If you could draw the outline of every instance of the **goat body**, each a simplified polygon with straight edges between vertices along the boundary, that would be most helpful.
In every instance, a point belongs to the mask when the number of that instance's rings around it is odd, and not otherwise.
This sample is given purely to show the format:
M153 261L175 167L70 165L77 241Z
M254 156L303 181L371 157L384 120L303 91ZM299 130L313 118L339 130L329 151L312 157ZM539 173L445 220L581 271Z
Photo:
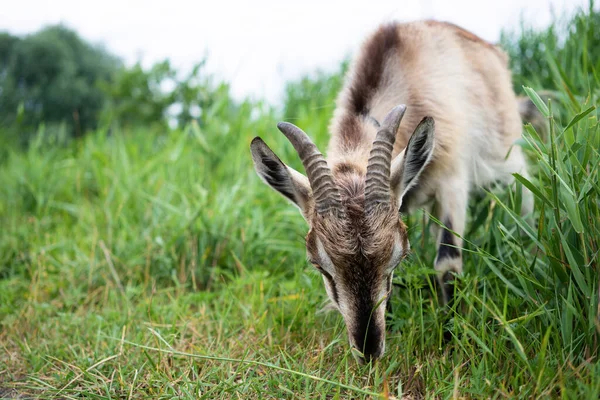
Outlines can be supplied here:
M394 269L408 249L406 228L399 216L398 210L409 212L417 207L434 204L434 214L447 227L438 231L435 267L443 284L462 269L461 250L469 193L473 188L499 181L509 182L514 172L525 174L525 162L520 148L511 146L521 133L522 124L519 113L519 105L512 87L507 55L499 48L452 24L433 21L421 21L412 23L383 25L364 42L349 71L330 125L331 136L327 161L305 133L291 124L283 123L278 126L298 151L307 172L308 178L283 164L259 137L251 145L255 168L264 181L299 207L310 227L306 240L308 257L322 274L329 297L345 318L351 344L365 360L379 357L384 351L385 326L384 311ZM531 209L531 196L524 200L525 209ZM444 300L449 298L448 288L443 287Z

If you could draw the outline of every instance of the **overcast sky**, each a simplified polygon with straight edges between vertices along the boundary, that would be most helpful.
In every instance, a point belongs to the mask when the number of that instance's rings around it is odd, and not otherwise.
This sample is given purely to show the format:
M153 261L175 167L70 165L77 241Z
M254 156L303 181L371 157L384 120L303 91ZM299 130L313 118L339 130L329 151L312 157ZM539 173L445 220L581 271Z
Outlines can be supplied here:
M79 32L86 39L103 45L131 65L140 59L145 66L168 57L177 68L187 69L207 54L210 71L231 83L235 97L251 96L266 98L272 102L279 98L285 81L319 68L330 70L358 47L364 37L380 23L393 20L407 21L424 18L432 18L453 22L490 41L498 41L501 29L518 28L521 17L534 26L543 27L552 20L552 13L561 16L587 4L587 0L506 0L496 1L474 0L379 0L353 1L305 0L301 1L269 0L230 1L218 0L205 1L163 0L104 0L100 1L78 0L0 0L0 29L16 34L31 33L48 24L63 23Z

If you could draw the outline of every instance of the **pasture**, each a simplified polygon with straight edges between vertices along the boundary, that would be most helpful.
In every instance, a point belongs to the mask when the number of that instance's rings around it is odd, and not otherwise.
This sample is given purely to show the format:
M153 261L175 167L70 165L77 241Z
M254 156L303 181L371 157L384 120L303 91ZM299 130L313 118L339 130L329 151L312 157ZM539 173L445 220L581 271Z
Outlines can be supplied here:
M515 86L531 85L527 92L550 123L544 134L527 125L519 142L531 162L531 181L519 177L512 187L483 191L472 198L465 237L464 274L455 288L455 302L447 309L440 304L434 285L435 241L428 229L434 222L421 212L406 217L412 249L409 259L396 270L385 357L377 363L359 367L349 349L343 320L337 313L324 311L326 296L320 276L306 260L304 242L307 226L297 210L262 184L253 169L248 144L259 133L288 164L302 171L296 152L275 127L283 118L305 129L323 150L327 143L327 130L341 73L315 75L289 84L283 110L257 101L236 102L223 95L202 112L202 125L194 122L172 131L141 127L103 127L78 139L66 140L41 126L27 149L10 145L0 151L0 396L11 398L309 398L600 398L598 267L600 236L600 136L596 106L600 84L597 53L599 15L582 13L568 22L572 28L555 50L542 52L544 70L527 76L538 60L515 67ZM518 211L525 186L535 195L535 215L523 220ZM513 56L531 40L546 40L530 32L513 39Z

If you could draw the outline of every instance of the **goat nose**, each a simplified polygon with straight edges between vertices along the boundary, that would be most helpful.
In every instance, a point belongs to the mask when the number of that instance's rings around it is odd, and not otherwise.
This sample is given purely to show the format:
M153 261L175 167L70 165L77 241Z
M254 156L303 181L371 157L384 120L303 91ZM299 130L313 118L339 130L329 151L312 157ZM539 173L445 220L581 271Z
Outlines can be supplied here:
M367 352L362 352L354 346L350 349L356 361L361 365L363 365L372 361L375 361L381 357L383 353L383 347L378 347L377 349L371 350Z
M352 346L351 349L352 354L355 359L360 365L364 365L365 363L366 362L364 353L357 349L356 347Z

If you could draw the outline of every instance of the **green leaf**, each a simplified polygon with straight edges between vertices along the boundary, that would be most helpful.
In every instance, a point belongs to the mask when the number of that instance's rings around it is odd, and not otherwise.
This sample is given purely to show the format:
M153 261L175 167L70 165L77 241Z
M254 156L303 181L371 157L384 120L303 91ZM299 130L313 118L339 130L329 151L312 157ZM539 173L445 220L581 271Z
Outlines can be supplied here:
M567 131L569 129L586 116L590 113L596 109L596 106L591 106L575 116L564 129L563 132Z
M532 88L526 86L522 86L525 92L532 101L536 107L546 118L550 116L549 110L547 106L539 96Z
M523 139L528 143L530 147L534 147L535 148L539 147L542 152L547 153L547 148L544 142L539 135L535 129L531 124L528 124L524 126L526 131L535 141L535 143L531 143L533 142L526 136L523 136Z
M561 240L562 246L568 261L572 272L576 282L579 287L584 295L588 297L590 296L590 290L585 278L573 254L570 246L565 236L561 230L557 230Z
M532 183L527 179L521 175L517 173L514 173L513 175L517 181L518 181L524 186L528 189L538 198L543 201L551 207L554 207L553 203Z
M567 212L568 217L574 229L578 233L582 233L584 229L577 205L578 205L575 196L568 194L564 191L561 191L562 202Z
M537 237L537 233L522 217L511 210L498 196L493 193L488 191L488 193L496 202L499 205L505 210L514 221L529 237L535 244L538 248L542 249L544 248L543 244L539 241Z
M485 257L484 261L487 265L498 278L503 281L506 286L517 295L523 298L526 298L526 295L505 277L502 273L494 264L489 258Z

